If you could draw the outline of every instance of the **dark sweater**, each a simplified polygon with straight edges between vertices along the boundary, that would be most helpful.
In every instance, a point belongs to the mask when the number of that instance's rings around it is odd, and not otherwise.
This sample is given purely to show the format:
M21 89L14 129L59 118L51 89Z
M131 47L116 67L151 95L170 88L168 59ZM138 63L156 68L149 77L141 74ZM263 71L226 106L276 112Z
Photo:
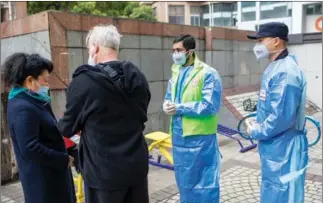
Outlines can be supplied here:
M137 109L138 114L133 111L108 79L101 68L87 65L80 66L73 75L73 79L68 87L66 111L63 118L59 122L59 128L62 134L68 137L72 136L82 130L80 145L80 167L86 186L99 189L122 189L142 183L147 178L148 170L148 152L146 143L143 136L144 124L147 120L147 111L149 102L151 97L148 83L145 77L135 65L129 62L114 61L106 63L124 77L123 82L126 93Z

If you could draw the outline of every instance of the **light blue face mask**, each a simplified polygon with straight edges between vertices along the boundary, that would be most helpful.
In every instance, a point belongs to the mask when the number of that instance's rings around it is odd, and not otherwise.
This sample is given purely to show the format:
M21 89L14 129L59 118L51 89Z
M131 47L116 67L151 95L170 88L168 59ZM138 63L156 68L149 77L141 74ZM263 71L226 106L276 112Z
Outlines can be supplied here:
M45 86L40 86L40 88L37 93L41 96L45 98L49 97L48 91L49 93L49 87Z
M187 56L185 52L174 52L172 56L174 63L178 65L184 65L186 62L188 56Z

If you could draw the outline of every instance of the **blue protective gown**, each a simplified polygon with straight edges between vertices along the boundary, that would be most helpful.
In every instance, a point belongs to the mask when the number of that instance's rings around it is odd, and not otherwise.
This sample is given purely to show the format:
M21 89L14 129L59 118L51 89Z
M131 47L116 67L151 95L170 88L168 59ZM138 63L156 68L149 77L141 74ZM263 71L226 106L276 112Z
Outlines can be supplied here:
M251 137L259 141L259 151L261 162L262 179L261 192L261 203L304 203L304 189L306 168L308 163L308 142L306 137L305 120L306 84L305 76L299 67L294 56L288 55L284 58L270 63L262 76L261 86L260 91L257 110L257 124L253 126L251 133Z
M183 87L193 67L192 65L188 67L182 67L179 75L177 88L175 98L175 103L180 104L171 124L173 128L172 135L174 167L176 180L180 195L180 203L219 203L220 188L219 184L220 176L220 154L216 135L196 135L183 137L182 122L182 115L191 116L200 116L214 114L218 113L221 103L222 87L221 80L216 70L212 69L205 74L205 81L202 92L203 96L203 102L197 102L181 103L181 98ZM168 85L168 89L165 96L165 100L171 101L171 79Z

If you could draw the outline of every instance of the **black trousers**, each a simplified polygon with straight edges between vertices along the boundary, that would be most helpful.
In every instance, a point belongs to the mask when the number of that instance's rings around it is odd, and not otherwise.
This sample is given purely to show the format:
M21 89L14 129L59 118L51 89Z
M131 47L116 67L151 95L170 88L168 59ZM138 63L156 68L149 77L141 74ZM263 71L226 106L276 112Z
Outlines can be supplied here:
M130 187L125 189L119 190L103 190L92 188L85 186L85 203L149 203L148 187L148 183L146 180L143 184L134 187Z

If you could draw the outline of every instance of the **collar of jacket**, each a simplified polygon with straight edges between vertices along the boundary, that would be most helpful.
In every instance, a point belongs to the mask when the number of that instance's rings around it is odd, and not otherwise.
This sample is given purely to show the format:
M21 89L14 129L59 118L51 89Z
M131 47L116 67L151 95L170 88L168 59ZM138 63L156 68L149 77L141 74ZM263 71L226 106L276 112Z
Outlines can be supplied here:
M289 53L287 47L285 50L281 52L275 60L275 61L286 58L287 57Z
M50 97L46 98L34 92L33 92L26 88L22 87L19 87L18 86L11 88L11 89L9 93L8 98L10 100L14 98L22 93L24 93L29 96L37 100L44 102L50 102Z

